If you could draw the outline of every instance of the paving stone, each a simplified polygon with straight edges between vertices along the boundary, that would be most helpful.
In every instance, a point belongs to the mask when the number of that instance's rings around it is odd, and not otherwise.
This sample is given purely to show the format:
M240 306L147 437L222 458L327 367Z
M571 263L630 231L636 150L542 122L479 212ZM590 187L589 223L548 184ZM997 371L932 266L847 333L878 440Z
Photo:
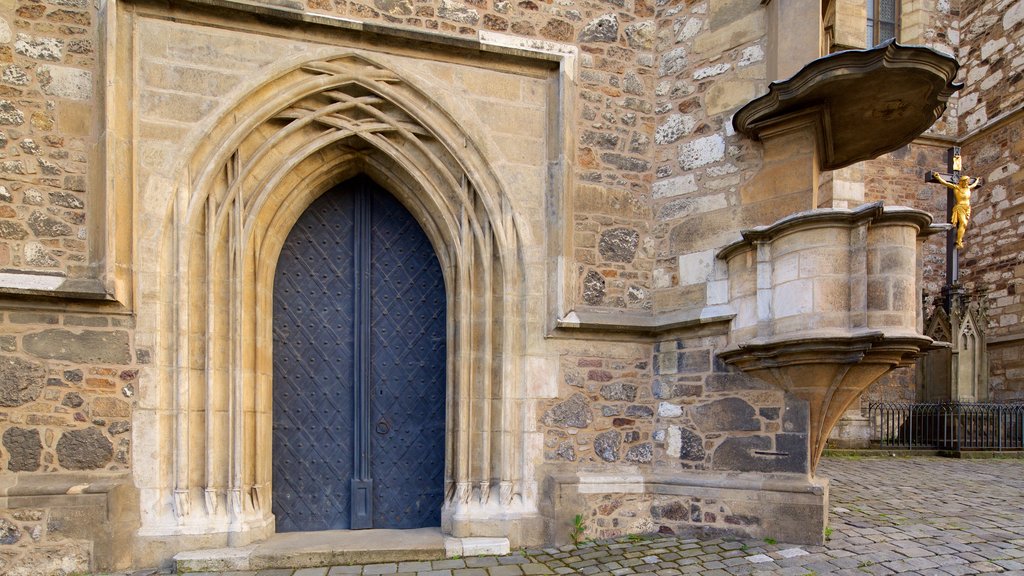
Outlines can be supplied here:
M838 576L889 575L959 576L965 574L1024 575L1024 510L1019 504L1024 488L1024 462L1013 460L976 461L929 458L900 459L886 458L828 459L823 460L818 474L832 478L830 519L831 537L823 546L794 546L788 543L770 544L754 539L724 538L704 539L661 537L637 541L635 537L591 542L583 546L544 547L499 557L476 557L426 562L409 562L299 570L281 570L240 573L219 573L210 576L294 576L339 576L352 574L410 576L509 576L555 574L594 576L678 576L695 573L705 576L802 576L813 574Z

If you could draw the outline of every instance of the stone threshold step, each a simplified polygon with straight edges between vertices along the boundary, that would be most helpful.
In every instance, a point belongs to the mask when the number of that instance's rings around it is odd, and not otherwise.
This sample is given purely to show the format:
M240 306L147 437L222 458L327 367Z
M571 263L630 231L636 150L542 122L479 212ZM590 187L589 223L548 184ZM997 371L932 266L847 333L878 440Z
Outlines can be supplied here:
M276 534L264 541L241 547L198 550L182 552L174 556L176 571L180 573L313 567L391 562L436 560L454 556L509 554L509 541L505 538L454 538L444 536L438 527L404 530L344 530L282 533Z

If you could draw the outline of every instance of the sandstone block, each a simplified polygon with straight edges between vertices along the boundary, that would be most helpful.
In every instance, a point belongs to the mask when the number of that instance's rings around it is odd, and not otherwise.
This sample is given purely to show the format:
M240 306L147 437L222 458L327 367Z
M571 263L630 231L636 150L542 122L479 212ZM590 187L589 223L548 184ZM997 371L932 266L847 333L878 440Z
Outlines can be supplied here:
M105 397L98 397L92 403L92 415L95 417L130 417L130 405L126 402L117 398Z
M719 114L739 107L754 99L757 95L757 85L754 81L738 80L717 82L709 89L705 99L705 108L709 115Z
M63 360L72 362L108 364L131 364L128 332L121 330L107 331L87 330L77 333L60 329L50 329L24 336L23 345L26 352L40 358Z
M763 9L750 12L745 16L718 28L709 33L698 35L694 42L694 51L700 54L720 54L746 43L760 38L765 32L766 28Z
M39 65L37 69L37 75L44 94L52 96L82 101L89 100L94 94L92 73L86 70L61 66L47 65Z
M697 190L695 178L694 174L685 174L683 175L655 182L652 188L652 194L655 199L666 198L681 195L689 194Z

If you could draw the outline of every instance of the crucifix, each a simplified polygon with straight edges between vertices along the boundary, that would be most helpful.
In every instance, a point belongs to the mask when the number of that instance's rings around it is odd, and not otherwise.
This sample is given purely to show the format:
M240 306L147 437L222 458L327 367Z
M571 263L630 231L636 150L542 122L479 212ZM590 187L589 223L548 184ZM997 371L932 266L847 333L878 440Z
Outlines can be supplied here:
M958 250L963 248L963 238L971 213L971 190L981 185L981 179L969 177L961 174L962 164L960 147L956 146L947 149L947 163L950 173L929 172L924 180L930 183L940 183L947 187L947 219L954 226L947 232L946 253L946 281L944 289L945 305L948 311L952 294L958 285L959 275Z

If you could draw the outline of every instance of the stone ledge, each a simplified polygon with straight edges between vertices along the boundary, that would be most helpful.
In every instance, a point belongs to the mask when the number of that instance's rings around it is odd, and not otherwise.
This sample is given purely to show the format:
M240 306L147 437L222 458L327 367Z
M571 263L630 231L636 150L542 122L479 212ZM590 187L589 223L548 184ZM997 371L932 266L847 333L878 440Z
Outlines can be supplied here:
M574 55L557 49L552 49L557 43L536 40L533 46L515 46L496 41L497 35L483 32L478 39L473 39L416 29L304 11L297 2L293 8L284 2L274 3L259 3L240 0L185 0L185 3L251 14L260 17L269 17L291 22L299 22L358 32L374 34L421 43L485 52L556 63Z
M70 279L60 275L38 274L14 272L0 272L0 295L23 296L36 296L40 297L83 300L115 301L114 295L108 292L101 281L97 279Z
M445 538L445 549L448 557L465 556L506 555L510 553L510 544L508 538L465 537L467 538Z
M698 328L722 323L723 334L728 328L728 324L736 315L729 306L709 306L701 308L694 308L659 314L610 311L606 312L594 310L580 309L571 311L563 317L556 320L556 329L565 333L583 331L613 332L656 335L674 330Z
M86 543L83 553L89 556L88 562L93 570L107 571L127 568L132 562L130 546L125 546L138 524L138 507L137 496L129 473L89 472L23 473L0 474L0 500L5 509L47 509L49 519L44 544L58 546L65 542L69 547L74 542Z
M337 565L444 559L448 545L439 528L423 528L407 530L337 530L310 532L277 533L262 542L240 547L210 549L181 552L174 556L175 568L178 572L207 572L285 568L304 568ZM491 542L471 543L469 549L484 549ZM468 539L473 540L497 540L493 539ZM506 554L508 543L505 539Z

